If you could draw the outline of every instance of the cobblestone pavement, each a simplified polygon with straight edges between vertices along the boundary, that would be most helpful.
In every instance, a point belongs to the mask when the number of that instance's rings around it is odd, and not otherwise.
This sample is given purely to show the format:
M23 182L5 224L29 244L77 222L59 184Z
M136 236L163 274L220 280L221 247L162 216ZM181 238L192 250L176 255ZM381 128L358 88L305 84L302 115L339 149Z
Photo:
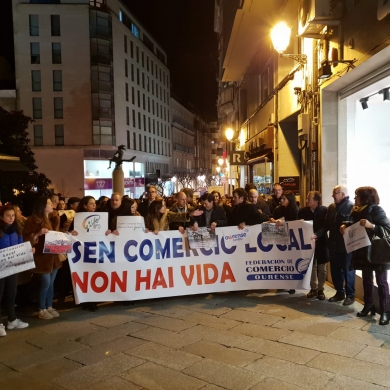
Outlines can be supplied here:
M346 308L339 303L307 299L304 290L294 294L259 290L251 291L188 296L141 301L132 306L124 306L120 303L101 304L97 313L86 312L74 307L72 302L66 302L60 312L61 318L45 321L21 313L21 319L31 322L28 329L8 331L8 336L0 338L0 390L91 389L95 390L170 389L199 389L206 390L223 389L280 390L305 388L327 390L346 389L365 390L390 388L390 326L378 326L379 317L362 319L356 317L356 313L363 306L358 303ZM334 294L334 290L327 286L326 293L328 297Z

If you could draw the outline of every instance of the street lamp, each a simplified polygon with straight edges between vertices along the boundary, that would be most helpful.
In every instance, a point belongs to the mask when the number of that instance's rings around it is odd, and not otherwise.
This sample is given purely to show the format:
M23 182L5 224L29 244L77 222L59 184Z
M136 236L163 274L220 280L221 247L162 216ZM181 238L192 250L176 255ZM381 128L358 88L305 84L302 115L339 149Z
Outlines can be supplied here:
M227 128L225 131L225 135L227 140L230 141L233 139L234 134L234 130L231 128Z
M216 170L218 174L221 170L221 167L219 166L218 167L217 165Z
M224 163L224 160L222 157L218 159L218 163L221 167Z
M292 59L298 62L302 65L307 63L307 56L304 54L286 54L284 53L288 46L289 46L291 33L291 28L287 26L286 22L279 22L271 31L271 39L274 47L281 57L286 58Z

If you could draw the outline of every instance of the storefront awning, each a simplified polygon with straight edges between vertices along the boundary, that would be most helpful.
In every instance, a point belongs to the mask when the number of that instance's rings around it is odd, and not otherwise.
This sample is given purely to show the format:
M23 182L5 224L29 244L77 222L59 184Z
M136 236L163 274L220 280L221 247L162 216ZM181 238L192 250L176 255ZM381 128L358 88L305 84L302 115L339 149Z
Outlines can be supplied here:
M274 155L272 151L272 150L267 151L269 152L263 153L259 156L254 157L247 160L246 164L249 165L257 164L267 162L273 162Z

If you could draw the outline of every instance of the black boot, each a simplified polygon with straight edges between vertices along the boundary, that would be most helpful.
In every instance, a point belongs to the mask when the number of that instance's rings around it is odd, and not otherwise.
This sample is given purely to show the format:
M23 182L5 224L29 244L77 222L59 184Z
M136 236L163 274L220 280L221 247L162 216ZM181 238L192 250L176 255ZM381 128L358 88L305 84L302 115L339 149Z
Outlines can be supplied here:
M375 315L375 308L374 304L365 304L362 310L361 311L357 313L357 317L365 317L370 313L371 315Z
M389 312L383 312L380 317L379 324L380 325L385 325L389 324L389 320L390 316Z

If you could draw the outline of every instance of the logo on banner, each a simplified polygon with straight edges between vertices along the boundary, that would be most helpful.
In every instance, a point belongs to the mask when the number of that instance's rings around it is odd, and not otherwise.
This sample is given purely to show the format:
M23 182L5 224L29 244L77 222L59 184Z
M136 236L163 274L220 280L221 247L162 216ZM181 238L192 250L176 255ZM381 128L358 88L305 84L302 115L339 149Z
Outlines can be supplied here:
M84 219L82 223L82 227L88 232L90 232L90 230L95 231L93 230L98 230L102 227L101 226L99 223L100 219L100 216L98 215L91 215Z
M243 233L233 234L235 235L224 236L225 241L232 240L233 242L236 241L240 241L247 237L249 230L248 228L245 228Z
M351 239L352 238L355 236L355 230L354 229L350 229L349 231L348 229L348 235Z
M296 270L301 274L306 274L308 268L311 260L311 258L305 258L307 259L300 258L296 261L295 266Z

